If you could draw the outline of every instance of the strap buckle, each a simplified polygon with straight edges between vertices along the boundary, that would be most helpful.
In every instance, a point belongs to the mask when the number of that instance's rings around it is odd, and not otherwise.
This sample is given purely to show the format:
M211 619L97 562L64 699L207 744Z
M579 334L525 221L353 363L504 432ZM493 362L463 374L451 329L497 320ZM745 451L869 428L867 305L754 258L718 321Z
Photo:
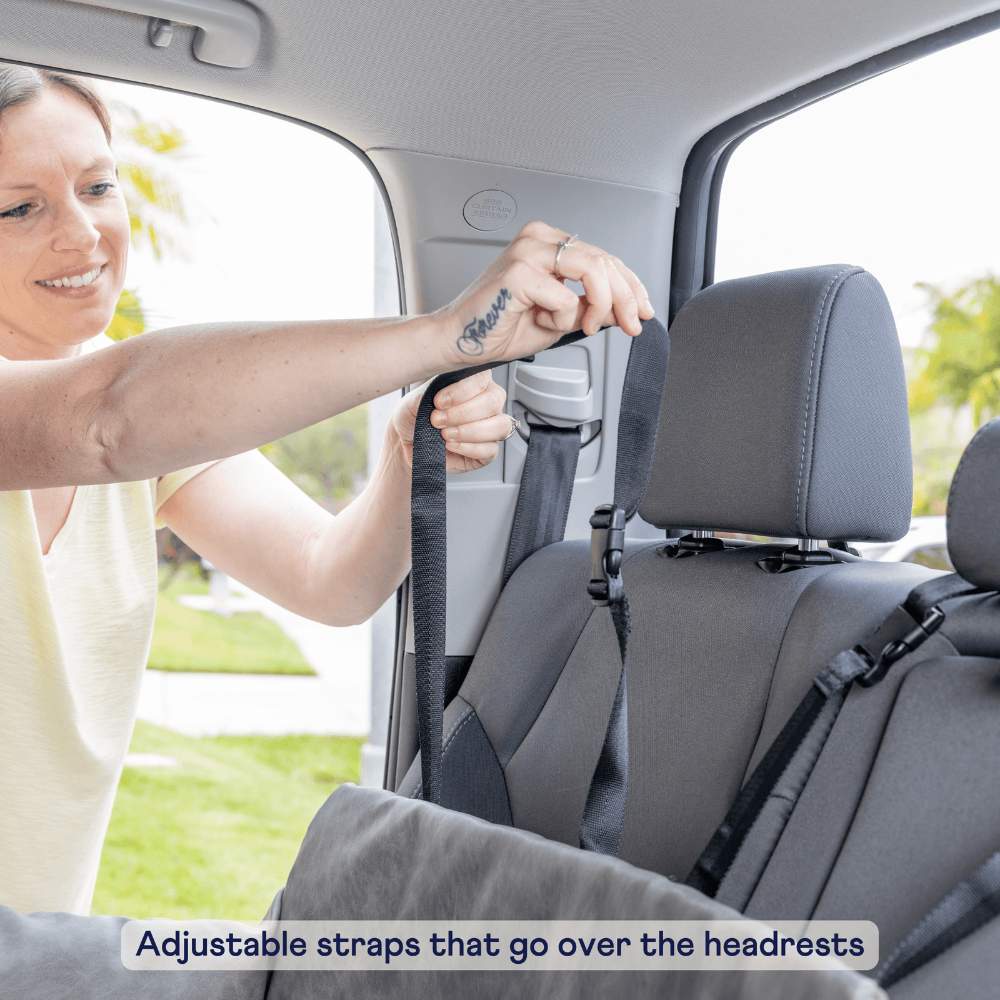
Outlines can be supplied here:
M935 605L930 608L923 619L909 632L902 637L891 641L884 646L877 659L873 660L870 654L862 647L855 647L857 651L871 664L870 669L856 679L861 686L870 687L882 680L891 666L904 656L918 648L939 628L945 619L945 613L940 606Z
M587 591L596 606L607 606L621 603L624 596L624 588L621 573L626 518L624 509L612 504L605 504L597 507L589 521L592 529L591 542L592 571Z

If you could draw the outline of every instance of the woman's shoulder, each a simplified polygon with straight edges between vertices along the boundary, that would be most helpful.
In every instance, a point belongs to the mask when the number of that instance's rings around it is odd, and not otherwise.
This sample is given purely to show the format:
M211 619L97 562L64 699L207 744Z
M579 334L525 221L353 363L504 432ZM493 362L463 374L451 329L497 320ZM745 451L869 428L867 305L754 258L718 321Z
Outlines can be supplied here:
M80 346L80 354L88 354L117 343L105 333L101 333L83 342Z

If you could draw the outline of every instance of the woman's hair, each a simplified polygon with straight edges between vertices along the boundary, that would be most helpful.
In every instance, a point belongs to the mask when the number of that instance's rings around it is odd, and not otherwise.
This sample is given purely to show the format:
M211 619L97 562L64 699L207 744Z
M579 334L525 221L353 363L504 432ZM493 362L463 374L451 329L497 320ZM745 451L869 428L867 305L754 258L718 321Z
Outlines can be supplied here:
M95 113L110 144L112 137L112 129L110 115L105 104L92 88L80 78L60 72L27 66L0 63L0 117L9 108L26 102L38 96L45 87L61 87L74 93L85 101Z

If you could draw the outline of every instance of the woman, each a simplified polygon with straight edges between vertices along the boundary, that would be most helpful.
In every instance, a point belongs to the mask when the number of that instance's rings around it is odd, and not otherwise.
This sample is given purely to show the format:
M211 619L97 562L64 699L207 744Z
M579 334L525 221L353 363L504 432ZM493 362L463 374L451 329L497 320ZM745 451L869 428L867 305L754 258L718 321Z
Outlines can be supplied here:
M263 322L190 326L114 343L103 336L124 283L131 230L109 143L111 134L106 108L83 80L11 65L0 69L0 510L0 729L8 752L0 776L0 903L21 910L89 912L101 848L131 730L151 635L156 589L155 526L168 526L216 566L298 614L337 626L365 621L409 572L409 478L418 389L403 397L387 430L379 462L362 494L334 519L267 461L255 448L404 385L476 362L520 357L546 348L564 331L615 323L634 336L653 312L642 284L620 260L578 241L555 253L567 234L541 222L530 222L487 271L453 302L429 315L359 321ZM491 461L512 426L500 387L482 373L460 381L437 397L431 423L442 430L450 472L477 468ZM586 294L578 298L561 279L581 280Z

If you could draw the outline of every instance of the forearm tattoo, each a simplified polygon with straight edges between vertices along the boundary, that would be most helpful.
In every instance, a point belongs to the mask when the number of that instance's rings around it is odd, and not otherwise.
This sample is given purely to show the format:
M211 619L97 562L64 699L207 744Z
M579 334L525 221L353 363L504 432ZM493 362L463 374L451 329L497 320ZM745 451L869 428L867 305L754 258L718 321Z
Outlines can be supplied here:
M490 309L482 318L477 317L465 325L462 334L457 341L457 345L460 352L469 356L480 356L484 351L483 342L490 331L495 327L500 315L505 309L512 297L508 289L503 287Z

